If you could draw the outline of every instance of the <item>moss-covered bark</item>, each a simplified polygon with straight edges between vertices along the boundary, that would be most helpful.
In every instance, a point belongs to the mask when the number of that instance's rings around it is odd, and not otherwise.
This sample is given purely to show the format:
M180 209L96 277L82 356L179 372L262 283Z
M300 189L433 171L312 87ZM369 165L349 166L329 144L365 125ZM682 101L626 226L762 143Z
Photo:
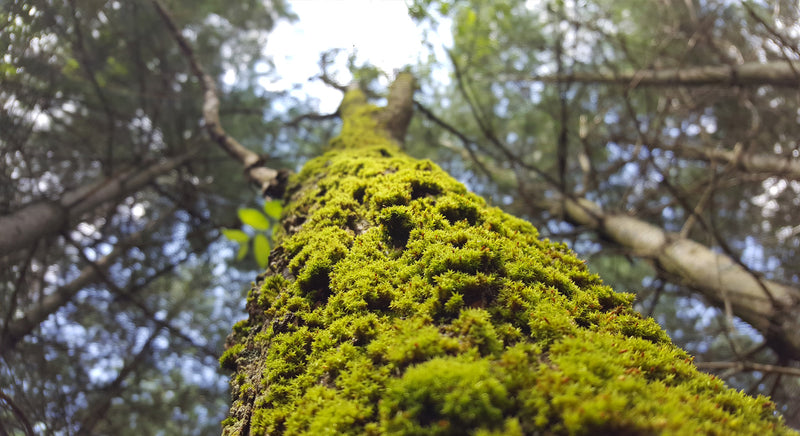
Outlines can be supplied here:
M673 345L660 326L631 309L632 295L612 291L563 245L539 239L535 227L485 204L430 161L418 161L403 154L382 127L378 109L367 105L358 91L349 92L341 109L344 128L327 153L312 161L290 182L283 221L284 234L271 254L269 269L258 278L248 297L249 319L236 325L221 365L235 370L232 381L234 398L230 417L224 421L224 434L656 434L789 434L767 399L750 397L725 387L721 381L698 371L687 354Z

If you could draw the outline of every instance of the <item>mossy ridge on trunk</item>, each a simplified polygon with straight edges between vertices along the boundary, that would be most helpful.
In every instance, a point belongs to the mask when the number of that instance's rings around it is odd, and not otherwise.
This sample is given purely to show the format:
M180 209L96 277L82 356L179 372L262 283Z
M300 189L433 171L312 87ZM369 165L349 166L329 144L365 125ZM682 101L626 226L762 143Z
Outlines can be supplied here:
M285 234L271 256L270 266L250 292L247 305L250 318L237 324L221 364L236 371L232 380L234 403L222 430L226 434L647 434L790 434L766 397L753 398L727 388L722 381L697 370L688 354L673 345L660 326L632 310L633 295L613 292L563 245L539 239L534 226L491 207L431 162L415 160L405 155L380 126L379 109L368 105L358 91L350 91L342 104L343 130L327 153L313 160L290 182L283 222Z

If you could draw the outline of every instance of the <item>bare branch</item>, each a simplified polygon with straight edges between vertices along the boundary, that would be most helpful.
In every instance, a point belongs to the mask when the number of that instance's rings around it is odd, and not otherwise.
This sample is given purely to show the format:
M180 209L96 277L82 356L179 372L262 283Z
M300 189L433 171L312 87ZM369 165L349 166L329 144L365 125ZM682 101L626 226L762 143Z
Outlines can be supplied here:
M227 134L221 125L219 114L220 103L215 80L204 71L197 60L193 50L189 43L182 35L170 14L159 0L152 0L152 3L180 48L181 52L190 65L192 72L201 84L204 94L203 116L206 129L213 141L244 167L244 172L249 179L260 187L262 194L266 196L277 197L281 196L288 175L285 170L277 170L265 166L262 157L242 145L235 139Z
M663 144L659 144L658 148L672 151L683 157L714 161L729 164L739 170L752 173L762 173L794 180L800 180L800 159L787 156L785 157L774 155L751 153L742 152L743 148L742 143L737 143L732 150L727 150L715 148L675 147Z
M142 244L145 237L153 232L165 219L161 218L149 222L146 227L130 236L116 245L110 253L98 259L82 269L80 273L75 279L52 292L24 313L24 316L13 320L4 327L3 334L0 338L0 349L5 350L13 349L17 343L32 331L52 314L69 302L80 290L93 283L101 281L105 270L110 266L131 247Z
M733 86L760 86L769 85L779 87L800 87L800 78L797 74L797 69L800 69L800 62L772 62L762 63L752 62L738 65L724 66L702 66L656 70L645 70L621 72L576 72L568 74L559 74L527 77L515 76L507 76L502 79L516 81L533 81L549 83L567 83L571 82L628 85L631 89L640 86L712 86L716 85Z
M800 368L788 367L757 363L751 362L736 361L732 362L696 362L696 366L701 369L713 370L716 369L733 369L737 372L752 371L787 375L791 376L800 377Z
M627 215L607 213L599 205L584 198L575 199L568 198L561 200L546 200L540 205L545 206L555 213L562 214L570 222L596 230L605 238L628 249L633 255L650 260L663 275L676 283L681 284L697 291L716 305L723 305L728 298L735 314L758 330L777 353L795 359L800 359L800 314L798 310L800 299L800 289L756 276L741 265L738 260L714 251L699 243L665 231L658 227Z
M7 255L30 246L38 239L56 234L62 230L70 221L108 201L126 196L136 192L153 181L156 177L165 174L182 165L196 155L196 150L161 161L118 172L115 176L101 180L93 184L65 193L58 201L41 201L25 206L11 214L0 217L0 252Z

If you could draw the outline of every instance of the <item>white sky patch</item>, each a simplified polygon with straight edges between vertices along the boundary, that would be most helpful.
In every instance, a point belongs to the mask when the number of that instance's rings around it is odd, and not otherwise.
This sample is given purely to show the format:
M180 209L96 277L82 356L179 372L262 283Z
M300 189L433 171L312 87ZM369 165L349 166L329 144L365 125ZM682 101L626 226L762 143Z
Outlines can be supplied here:
M408 64L415 63L422 48L421 32L409 16L405 0L296 0L289 3L299 19L293 23L281 21L269 36L265 54L272 56L278 73L282 79L275 81L264 80L260 83L268 90L275 91L290 89L295 83L304 86L303 93L320 99L320 111L325 114L335 111L341 99L340 92L318 81L308 83L308 79L320 73L319 61L321 52L339 47L349 54L356 50L359 61L366 61L389 73ZM331 71L346 72L344 64L331 66ZM345 84L351 77L339 75L335 78ZM347 56L340 56L342 62Z

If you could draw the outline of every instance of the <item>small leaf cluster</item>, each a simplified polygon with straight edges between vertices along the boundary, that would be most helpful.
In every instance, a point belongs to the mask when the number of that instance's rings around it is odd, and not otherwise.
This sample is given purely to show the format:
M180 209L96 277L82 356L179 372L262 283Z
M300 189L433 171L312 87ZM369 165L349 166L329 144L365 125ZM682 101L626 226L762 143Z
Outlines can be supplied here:
M237 260L242 260L246 257L252 245L253 256L259 267L265 268L269 261L270 243L277 231L282 208L280 200L266 201L263 207L263 213L257 209L251 208L238 208L238 216L243 224L253 229L253 235L240 229L222 229L222 233L226 238L239 244Z

